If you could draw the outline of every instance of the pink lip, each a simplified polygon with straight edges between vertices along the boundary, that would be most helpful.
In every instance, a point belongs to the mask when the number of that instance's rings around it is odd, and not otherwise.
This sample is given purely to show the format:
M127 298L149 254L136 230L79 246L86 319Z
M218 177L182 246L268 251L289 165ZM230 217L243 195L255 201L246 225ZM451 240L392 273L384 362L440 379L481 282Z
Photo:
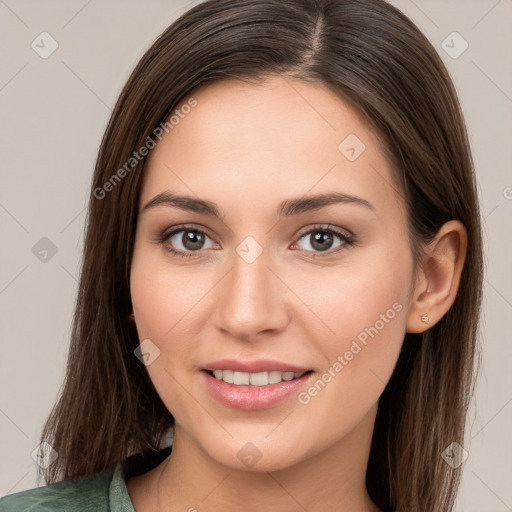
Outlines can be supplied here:
M233 359L225 359L208 363L203 368L207 370L229 370L252 373L257 373L267 371L275 371L301 373L311 370L310 368L296 366L277 361L268 360L246 361L240 361Z
M312 377L313 373L307 373L301 377L290 381L282 381L276 384L270 384L265 386L243 385L238 385L230 384L216 378L204 370L200 372L211 394L222 404L228 407L249 411L255 411L270 408L277 405L298 392L301 387L305 386L307 382ZM223 369L231 369L224 366Z

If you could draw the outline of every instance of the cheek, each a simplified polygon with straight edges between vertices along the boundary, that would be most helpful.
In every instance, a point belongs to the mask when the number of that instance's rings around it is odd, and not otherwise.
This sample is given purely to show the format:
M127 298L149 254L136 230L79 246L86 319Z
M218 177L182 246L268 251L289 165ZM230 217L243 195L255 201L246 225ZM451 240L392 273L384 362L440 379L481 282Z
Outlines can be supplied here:
M167 408L175 417L180 418L184 411L188 411L190 396L183 390L188 388L188 384L184 379L183 375L193 368L193 345L182 340L197 339L193 332L194 328L203 320L196 316L200 310L197 306L204 297L206 285L201 279L190 279L190 268L171 268L161 254L159 258L154 257L156 251L145 248L135 249L131 270L130 283L131 297L139 340L142 344L149 338L151 349L156 356L146 368L153 385Z
M132 302L139 336L154 339L156 343L161 343L166 339L172 339L176 332L195 324L199 320L197 315L201 308L197 306L205 299L210 287L208 278L196 267L186 265L182 266L171 266L167 260L161 248L141 248L135 251L132 266L130 280L130 287Z
M308 330L322 354L325 366L318 382L303 397L302 403L317 401L317 408L330 407L333 403L344 404L343 410L333 409L324 411L327 417L335 410L334 417L345 416L350 409L352 418L361 417L370 406L378 400L395 367L405 335L408 297L412 276L412 259L404 244L398 240L396 245L382 246L356 254L343 266L335 270L331 268L323 277L318 272L314 278L303 281L301 287L303 296L308 297L308 305L316 315L302 321L302 330Z
M169 411L179 411L187 402L187 394L184 389L190 389L189 379L196 373L199 362L200 344L202 339L201 332L207 324L213 296L212 290L218 280L207 268L202 269L193 265L171 265L163 251L149 247L142 247L134 252L130 280L131 295L138 336L141 343L148 338L156 347L155 351L159 356L146 368L153 383Z
M393 346L401 344L406 324L407 296L409 281L403 278L403 274L390 272L389 266L383 274L369 269L359 274L353 274L340 278L339 290L327 296L318 295L318 306L330 331L330 336L325 337L325 353L329 355L330 360L347 351L358 353L358 345L367 353L365 358L375 355L382 359L388 351L394 353ZM351 358L349 353L346 358Z
M307 289L317 309L327 325L331 327L331 334L329 338L334 349L338 347L338 340L353 339L361 333L360 339L364 342L364 334L368 329L375 332L371 327L375 327L384 338L393 338L392 333L399 333L405 330L405 314L400 314L408 309L408 297L413 276L413 266L412 255L408 246L407 239L401 232L383 234L371 245L359 247L352 251L338 268L329 269L324 276L317 274L305 284L304 294Z

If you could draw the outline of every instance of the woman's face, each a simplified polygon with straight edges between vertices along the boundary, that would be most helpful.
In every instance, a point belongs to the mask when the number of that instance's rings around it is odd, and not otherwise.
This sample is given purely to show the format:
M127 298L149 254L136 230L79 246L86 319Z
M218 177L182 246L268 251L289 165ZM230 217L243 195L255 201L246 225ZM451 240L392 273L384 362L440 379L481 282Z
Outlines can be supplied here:
M145 170L131 274L131 292L137 328L150 378L182 433L212 459L230 467L276 470L296 463L372 429L378 400L394 369L405 333L413 270L404 203L377 138L347 104L323 86L277 77L257 86L234 81L223 81L194 91L192 107L180 109L171 129L150 153ZM340 199L323 204L315 197L327 194ZM205 371L215 369L222 371L222 381ZM198 201L214 205L217 216Z

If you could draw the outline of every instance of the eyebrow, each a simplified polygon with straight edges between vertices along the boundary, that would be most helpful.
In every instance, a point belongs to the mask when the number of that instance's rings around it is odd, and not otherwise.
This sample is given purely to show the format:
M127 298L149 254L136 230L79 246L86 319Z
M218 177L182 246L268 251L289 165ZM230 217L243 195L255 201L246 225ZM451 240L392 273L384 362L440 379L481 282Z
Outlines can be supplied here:
M301 198L282 200L277 209L277 213L279 217L295 215L320 209L333 204L351 204L364 207L375 212L375 207L368 201L360 197L337 192L330 192L321 194L305 196ZM158 206L162 205L179 208L183 210L215 217L221 219L220 211L215 203L210 201L189 196L176 194L167 190L152 198L143 208L142 213Z

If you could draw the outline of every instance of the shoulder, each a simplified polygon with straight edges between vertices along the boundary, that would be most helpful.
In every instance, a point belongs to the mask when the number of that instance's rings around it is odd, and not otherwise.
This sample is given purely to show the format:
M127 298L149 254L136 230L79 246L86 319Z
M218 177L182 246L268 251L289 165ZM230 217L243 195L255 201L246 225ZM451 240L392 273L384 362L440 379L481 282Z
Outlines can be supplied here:
M168 447L155 453L137 454L131 456L126 460L106 469L100 473L71 480L57 483L12 494L0 499L0 512L135 512L125 483L128 478L140 475L151 469L169 455L172 448Z
M42 487L27 490L6 496L0 500L0 512L7 512L90 512L109 511L109 490L112 477L112 471L105 471L98 474L79 478L74 480L61 482Z

